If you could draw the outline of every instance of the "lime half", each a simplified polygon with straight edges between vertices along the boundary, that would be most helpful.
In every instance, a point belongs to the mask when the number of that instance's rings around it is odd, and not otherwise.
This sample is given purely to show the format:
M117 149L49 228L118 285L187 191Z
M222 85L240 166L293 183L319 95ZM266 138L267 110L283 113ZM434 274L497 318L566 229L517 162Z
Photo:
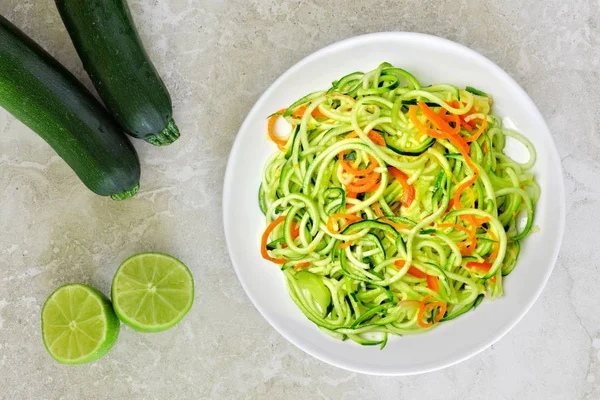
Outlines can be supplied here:
M123 262L116 272L112 284L112 299L115 312L121 321L136 330L143 332L156 332L165 330L177 324L187 313L192 305L194 297L194 287L192 274L182 262L171 256L159 253L142 253L133 256Z
M93 361L104 355L112 348L119 334L120 323L112 308L110 301L98 290L83 284L67 284L54 291L46 301L42 309L41 318L42 336L45 347L52 357L60 363L71 364L79 364Z

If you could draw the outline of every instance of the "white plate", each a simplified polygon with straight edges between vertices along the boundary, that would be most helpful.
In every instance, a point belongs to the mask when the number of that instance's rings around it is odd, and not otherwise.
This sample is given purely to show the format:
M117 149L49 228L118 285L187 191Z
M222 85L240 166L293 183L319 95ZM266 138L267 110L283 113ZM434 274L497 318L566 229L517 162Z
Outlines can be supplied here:
M448 40L416 33L378 33L353 38L333 44L305 58L287 71L265 92L252 109L241 127L231 152L225 178L223 204L225 234L231 258L238 277L248 296L264 317L286 338L301 349L319 359L339 367L362 373L384 375L405 375L426 372L449 366L471 357L494 343L510 330L532 306L549 278L557 257L563 233L565 213L564 188L559 156L551 135L540 113L529 97L510 76L489 60L472 50ZM266 137L266 116L308 93L329 87L332 81L356 70L367 71L376 68L383 60L412 72L424 84L448 82L462 87L470 85L492 94L495 100L494 113L503 117L505 123L526 135L537 148L538 158L534 170L542 193L536 208L535 223L541 230L525 239L515 271L505 280L505 296L495 301L485 300L479 308L423 334L391 338L384 350L336 340L319 331L301 312L289 297L282 273L277 266L260 258L259 241L266 224L257 204L257 193L265 160L277 149Z

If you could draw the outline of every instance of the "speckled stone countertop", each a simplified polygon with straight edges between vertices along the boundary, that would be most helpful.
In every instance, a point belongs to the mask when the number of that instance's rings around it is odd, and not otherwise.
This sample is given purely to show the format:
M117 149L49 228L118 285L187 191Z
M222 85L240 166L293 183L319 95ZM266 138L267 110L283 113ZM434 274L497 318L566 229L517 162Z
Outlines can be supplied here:
M134 199L119 203L91 194L42 140L1 109L0 113L0 398L7 399L244 399L396 399L600 399L600 247L595 244L600 232L600 113L600 3L595 0L531 0L421 0L397 1L129 0L141 37L172 95L176 119L184 135L175 145L160 149L136 141L143 167L142 190ZM567 188L567 225L560 259L542 296L525 318L501 341L470 360L441 371L415 377L389 378L365 376L334 368L306 355L274 331L248 300L236 278L226 251L221 221L222 182L228 153L242 120L258 97L281 73L303 57L328 44L354 35L378 31L418 31L446 37L480 51L512 75L529 93L548 122L560 152ZM178 327L160 334L140 334L124 327L116 347L100 361L79 367L56 364L46 353L41 343L39 315L42 304L54 288L68 282L86 282L108 293L111 278L120 261L137 251L161 250L175 255L188 264L195 276L197 295L194 308ZM0 13L22 28L91 87L51 0L1 0Z

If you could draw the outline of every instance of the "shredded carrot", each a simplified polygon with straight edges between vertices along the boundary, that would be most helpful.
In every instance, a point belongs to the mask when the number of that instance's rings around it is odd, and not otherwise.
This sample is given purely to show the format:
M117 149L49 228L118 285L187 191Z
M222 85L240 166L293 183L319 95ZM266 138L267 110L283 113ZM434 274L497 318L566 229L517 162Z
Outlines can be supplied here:
M442 131L448 132L452 132L453 128L441 117L437 114L428 106L423 102L419 102L418 105L421 110L422 114L428 118L430 122L436 126Z
M376 215L380 217L383 217L384 215L382 211L378 202L375 202L372 206Z
M342 243L338 244L338 248L340 249L344 249L349 247L355 242L351 241L349 241Z
M459 186L456 190L453 197L453 205L456 209L460 208L460 198L463 191L468 187L475 183L475 182L478 178L479 173L476 170L476 173L468 180Z
M463 120L461 120L461 125L467 132L472 133L472 129L473 129L470 125Z
M272 257L268 254L267 247L268 240L271 233L278 225L285 221L285 216L281 215L269 224L265 230L262 236L261 243L261 254L263 258L269 261L273 262L277 264L283 264L288 260L284 259L276 259Z
M497 258L499 251L499 245L497 235L491 230L487 230L487 233L490 235L491 239L495 241L494 245L493 246L493 250L489 257L489 261L492 262Z
M477 226L479 226L490 221L490 218L488 217L476 218L478 217L472 216L472 218L474 222Z
M471 255L473 253L477 246L476 236L476 232L478 224L476 223L475 218L471 215L465 215L464 217L471 225L469 236L470 243L465 250L467 255Z
M492 267L492 263L488 262L467 262L466 266L467 268L480 270L485 272L489 271Z
M356 186L354 187L369 185L369 186L376 182L380 177L380 173L376 172L364 177L360 178L356 178L351 182L351 186Z
M318 107L312 111L311 115L316 118L329 118L324 114L322 113Z
M437 302L425 303L431 298L430 294L422 299L417 317L417 322L420 326L424 328L428 328L432 326L441 320L446 312L447 308L446 304L442 302ZM440 310L435 317L433 322L427 322L423 321L424 314L428 309L432 309L439 306Z
M292 114L292 117L296 118L300 118L303 117L306 112L307 108L305 105L301 105L303 106L299 106ZM312 116L316 118L326 118L327 116L322 113L321 112L317 106L311 113Z
M281 109L276 113L268 119L268 135L270 139L280 147L280 149L287 144L287 139L284 139L277 136L274 131L274 127L275 123L280 116L285 112L285 109Z
M411 275L417 278L422 279L426 278L428 275L422 271L415 267L411 266L410 266L407 272L407 274ZM398 269L399 269L403 268L406 264L405 260L398 260L394 262L394 266Z
M452 209L454 204L454 200L452 199L450 199L449 202L447 209L446 208L445 213L449 213L451 209Z
M466 138L465 139L466 142L472 142L477 140L487 127L487 116L485 116L477 132L471 136Z
M417 111L418 107L416 106L410 106L409 109L409 117L411 121L413 124L421 134L426 134L429 129L427 125L421 123L417 116Z
M497 278L498 277L494 276L488 280L495 284L497 283Z
M420 270L415 267L411 266L407 272L409 274L417 278L427 278L428 276L427 274Z
M371 130L368 135L369 138L376 144L383 147L386 147L386 143L382 135L376 131L372 130Z
M405 207L410 207L410 206L414 200L415 196L415 191L414 186L408 183L408 176L403 172L393 167L388 167L388 172L397 180L401 183L403 189L402 204Z
M459 123L462 117L449 116L454 123L454 127L450 126L448 122L443 117L436 113L423 102L419 102L418 105L423 115L427 117L429 121L440 130L429 129L419 121L416 115L416 108L409 108L409 116L411 120L420 132L437 139L446 139L457 148L463 157L466 163L473 172L473 177L458 188L454 197L454 207L460 208L460 196L463 190L474 183L478 177L479 172L469 155L470 150L469 145L458 133L460 130Z
M383 147L386 147L386 143L382 135L378 132L374 130L371 130L368 134L367 136L376 144ZM354 131L345 136L346 140L347 139L359 137L356 131Z
M294 224L292 227L291 233L292 239L296 239L299 235L300 231L300 228L298 224Z
M378 172L369 176L369 179L365 180L362 185L356 185L352 183L346 185L346 190L350 192L359 193L363 193L375 191L379 187L380 183L379 179L381 175Z
M332 233L336 233L342 230L341 227L339 231L335 231L333 224L335 220L340 219L345 219L346 221L346 226L352 223L357 222L362 220L362 218L358 216L353 214L342 213L338 213L336 214L332 214L327 221L326 225L328 230Z
M410 266L406 273L419 279L427 279L428 287L435 292L439 292L439 281L437 277L429 275L415 267ZM399 260L394 263L395 267L399 269L405 266L405 260Z
M345 152L341 152L338 156L341 165L344 170L349 173L355 176L366 176L371 174L375 169L378 165L377 161L370 155L369 158L370 163L365 169L361 169L353 167L351 163L344 159Z
M444 108L441 108L439 115L441 116L444 121L448 123L448 125L451 129L451 133L457 134L460 132L461 122L461 121L458 115L454 115L454 114L447 115L446 111L448 111ZM453 127L449 124L453 122Z
M303 262L296 265L295 264L294 270L297 271L301 269L302 268L306 268L310 267L311 264L308 262Z
M427 280L428 286L432 291L439 292L439 279L436 277L431 275L427 275Z

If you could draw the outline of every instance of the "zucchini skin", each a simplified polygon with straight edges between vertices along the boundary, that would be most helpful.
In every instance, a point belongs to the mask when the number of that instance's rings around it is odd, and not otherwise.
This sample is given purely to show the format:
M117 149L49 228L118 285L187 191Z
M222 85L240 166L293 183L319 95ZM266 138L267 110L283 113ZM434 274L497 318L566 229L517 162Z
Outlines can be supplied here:
M44 139L73 170L85 185L92 191L100 195L120 199L132 196L139 187L140 165L136 150L116 122L86 88L61 64L9 21L0 15L0 105Z
M174 122L171 98L164 84L144 49L132 19L126 0L55 0L58 10L82 62L96 89L107 108L127 133L134 137L145 140L155 145L168 145L179 138L179 131Z

